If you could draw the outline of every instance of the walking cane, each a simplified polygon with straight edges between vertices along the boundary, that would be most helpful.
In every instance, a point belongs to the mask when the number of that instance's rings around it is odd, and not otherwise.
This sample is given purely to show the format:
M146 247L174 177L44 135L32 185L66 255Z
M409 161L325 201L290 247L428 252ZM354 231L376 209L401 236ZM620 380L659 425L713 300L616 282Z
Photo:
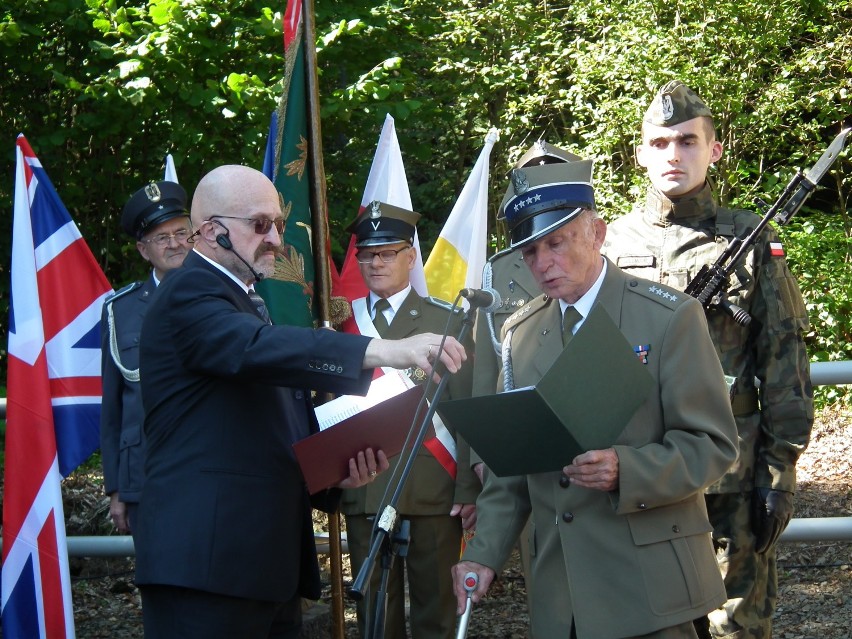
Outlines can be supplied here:
M465 611L460 618L459 626L456 639L465 639L472 606L472 594L476 589L478 585L478 575L473 572L467 572L464 577L463 586L467 594L467 598Z

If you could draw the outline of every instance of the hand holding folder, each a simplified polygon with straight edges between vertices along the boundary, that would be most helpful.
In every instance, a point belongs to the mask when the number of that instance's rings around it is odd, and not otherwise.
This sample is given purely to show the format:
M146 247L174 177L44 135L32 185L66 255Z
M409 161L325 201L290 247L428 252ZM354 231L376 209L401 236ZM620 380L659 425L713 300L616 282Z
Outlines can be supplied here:
M388 458L401 452L423 394L422 387L415 386L360 411L325 429L293 444L293 448L305 479L308 491L312 494L338 484L349 475L348 460L367 447L375 451L382 450Z
M494 395L447 401L439 404L438 411L444 420L455 427L494 473L500 477L562 470L577 455L588 450L604 449L612 446L638 407L647 400L653 379L603 307L595 305L580 329L536 385Z

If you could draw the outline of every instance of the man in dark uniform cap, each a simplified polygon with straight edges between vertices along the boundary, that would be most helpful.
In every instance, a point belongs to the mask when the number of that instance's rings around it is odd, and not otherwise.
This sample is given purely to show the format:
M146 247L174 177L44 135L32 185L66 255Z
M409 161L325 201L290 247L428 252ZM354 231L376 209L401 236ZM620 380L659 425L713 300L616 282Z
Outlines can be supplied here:
M535 280L523 261L521 253L508 248L490 256L483 269L482 287L495 289L501 297L501 307L492 312L478 311L474 330L476 349L473 368L473 396L488 395L497 392L497 380L500 368L501 345L500 336L503 324L511 315L541 293ZM539 139L512 165L515 169L580 160L580 157ZM526 594L529 608L532 595L531 581L529 532L526 528L519 541L519 548L525 580ZM471 456L475 471L481 479L485 468L473 450ZM504 219L501 209L498 219Z
M717 307L706 312L710 332L725 373L733 380L732 405L738 428L740 448L739 462L718 482L708 488L706 496L720 568L725 579L728 602L709 616L709 635L706 620L700 621L703 636L745 639L769 639L777 592L775 543L792 516L792 504L796 483L795 462L807 446L813 421L813 404L808 361L803 338L809 321L799 288L785 261L782 245L775 231L768 225L731 276L725 299L747 311L754 319L746 326L739 325L730 314ZM710 165L721 158L722 146L715 134L711 111L693 90L675 79L658 90L642 122L642 143L637 149L637 162L647 170L650 182L645 199L629 214L612 223L604 253L629 272L683 290L702 266L712 264L735 236L743 237L756 226L760 218L750 211L727 209L716 205L707 176Z
M529 515L533 521L533 534L531 634L536 638L596 639L626 637L684 638L697 636L691 620L719 605L726 597L715 561L702 490L722 475L736 458L736 433L723 376L699 302L666 287L627 275L599 254L606 235L606 224L596 215L590 161L569 162L512 170L510 186L503 202L512 247L519 250L543 293L508 318L502 327L503 361L498 388L519 388L537 384L596 305L606 312L630 343L643 345L640 355L652 380L647 400L639 406L612 447L567 458L561 471L511 477L488 475L477 505L477 531L453 572L459 613L466 607L463 583L467 571L477 572L480 581L472 600L478 603L508 556ZM583 362L576 362L577 372L565 384L583 384ZM607 401L619 401L616 388Z
M110 497L110 517L120 533L132 533L144 476L144 436L142 428L143 418L139 379L139 335L150 297L166 273L181 265L188 251L188 239L191 234L186 192L179 184L168 181L149 184L135 192L123 209L121 224L124 231L135 240L138 253L153 266L151 274L145 281L133 282L105 301L102 317L102 379L103 393L100 432L105 491Z
M433 422L435 434L419 451L397 506L399 514L410 523L410 544L406 557L395 560L390 576L384 638L403 639L408 636L420 639L443 639L453 635L456 619L450 567L458 560L463 530L472 527L475 517L474 505L480 485L470 466L469 447L436 416ZM457 336L463 319L460 312L452 313L449 303L429 297L422 298L413 290L409 279L417 256L411 245L420 214L376 201L368 205L348 229L356 236L357 258L362 276L370 292L367 297L353 300L353 317L343 329L365 335L396 339L427 332L443 333L451 314L450 335ZM347 535L353 572L357 573L368 554L371 543L373 521L389 482L389 472L372 483L358 489L344 491L341 508L346 517ZM370 585L371 596L358 604L359 626L363 635L366 618L372 619L382 568L376 565ZM467 367L451 377L444 399L465 397L470 395L471 368ZM407 574L411 633L406 634L404 569ZM406 371L412 381L418 384L425 382L424 372L415 368ZM448 451L455 460L447 458Z

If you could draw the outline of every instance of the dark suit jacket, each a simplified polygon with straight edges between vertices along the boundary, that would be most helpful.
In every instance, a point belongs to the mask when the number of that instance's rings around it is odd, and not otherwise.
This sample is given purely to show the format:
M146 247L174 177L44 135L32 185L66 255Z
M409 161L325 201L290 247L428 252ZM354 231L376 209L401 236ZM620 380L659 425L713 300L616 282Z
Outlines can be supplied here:
M107 312L111 307L119 361L125 369L134 370L139 369L139 342L143 320L156 286L152 275L142 283L137 282L119 291L105 302L101 322L102 352L102 386L103 390L101 410L100 435L105 492L109 494L118 491L121 500L128 503L139 502L144 476L144 462L143 411L140 382L127 380L118 368L110 349L110 333L107 320Z
M339 393L365 394L373 371L360 368L369 339L330 331L267 325L259 317L244 290L196 253L189 253L182 267L169 273L155 296L142 328L141 369L147 443L146 474L136 535L138 584L167 584L257 600L286 601L297 595L318 599L320 587L311 520L311 504L291 444L317 427L307 388ZM334 508L340 491L315 496L316 507Z

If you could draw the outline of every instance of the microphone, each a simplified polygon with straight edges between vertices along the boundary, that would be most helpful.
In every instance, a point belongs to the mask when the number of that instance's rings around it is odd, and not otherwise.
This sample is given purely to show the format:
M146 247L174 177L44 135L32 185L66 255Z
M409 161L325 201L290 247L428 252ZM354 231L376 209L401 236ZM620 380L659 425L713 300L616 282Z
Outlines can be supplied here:
M487 313L492 313L501 307L502 300L499 294L495 289L489 287L482 289L465 288L460 291L460 295L469 301L471 306L480 308Z
M251 264L236 252L231 241L226 233L224 234L220 234L216 236L216 241L223 249L230 251L247 267L254 277L257 282L261 281L264 277L262 273L255 271Z

